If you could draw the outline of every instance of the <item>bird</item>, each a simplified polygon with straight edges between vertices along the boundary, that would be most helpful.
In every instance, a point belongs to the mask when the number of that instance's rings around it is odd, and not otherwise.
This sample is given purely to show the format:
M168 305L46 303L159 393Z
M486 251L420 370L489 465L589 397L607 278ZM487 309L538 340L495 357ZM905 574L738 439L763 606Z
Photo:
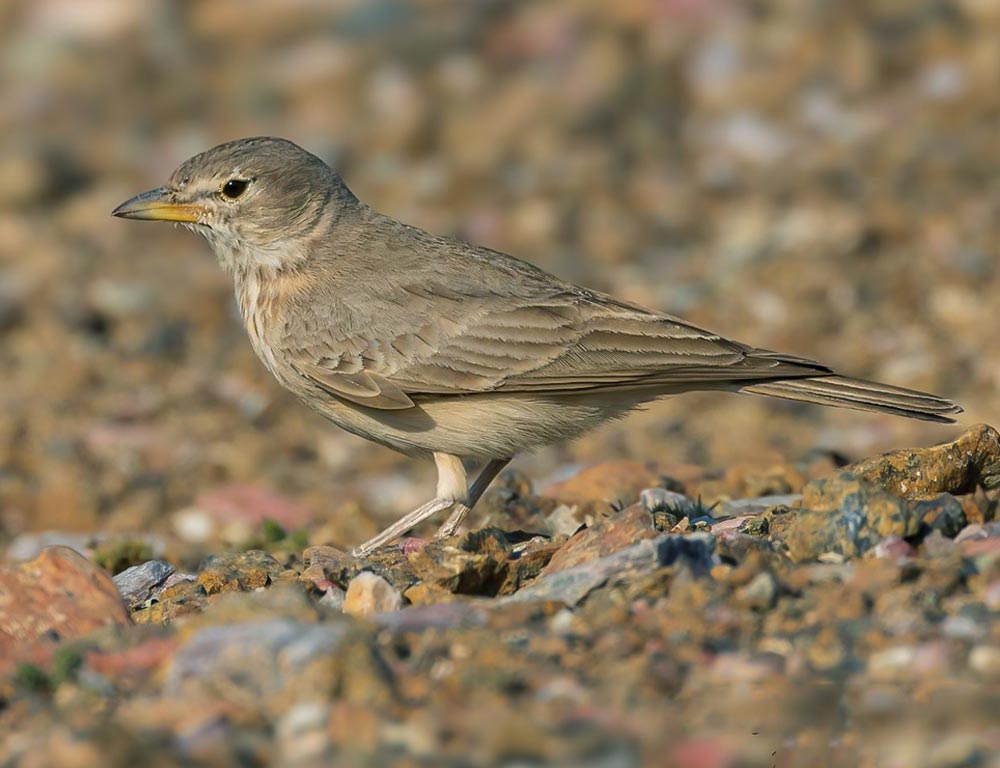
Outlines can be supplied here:
M451 510L437 536L453 535L493 480L515 455L571 439L656 398L698 390L732 391L949 423L962 408L936 395L841 375L812 359L758 348L693 325L680 318L569 283L529 263L497 251L424 231L381 214L361 201L322 159L284 138L254 137L222 143L183 162L165 185L130 198L111 212L118 218L174 222L203 236L233 281L236 300L253 350L272 375L301 401L344 430L410 456L432 458L437 468L436 496L352 551L360 557L399 538L428 517ZM469 486L464 461L481 462L479 475Z

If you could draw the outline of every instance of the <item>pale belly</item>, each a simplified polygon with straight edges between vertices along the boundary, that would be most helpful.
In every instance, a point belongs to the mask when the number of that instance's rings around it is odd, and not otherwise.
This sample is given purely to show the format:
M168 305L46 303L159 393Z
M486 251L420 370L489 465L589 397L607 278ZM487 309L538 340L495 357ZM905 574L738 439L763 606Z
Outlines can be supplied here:
M480 459L507 458L528 450L571 439L608 420L622 416L637 405L652 398L634 392L614 397L607 394L550 398L519 395L481 394L432 400L406 410L385 410L366 408L328 396L298 393L301 399L328 419L347 431L409 455L426 455L435 452Z

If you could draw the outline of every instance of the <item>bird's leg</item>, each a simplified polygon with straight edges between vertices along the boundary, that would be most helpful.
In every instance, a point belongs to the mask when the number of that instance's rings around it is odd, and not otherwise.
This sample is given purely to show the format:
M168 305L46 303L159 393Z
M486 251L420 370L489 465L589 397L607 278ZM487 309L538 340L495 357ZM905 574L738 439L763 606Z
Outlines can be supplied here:
M352 554L360 558L375 549L401 536L427 518L456 504L467 499L468 494L466 473L460 458L445 453L433 453L438 472L437 494L435 498L414 510L374 537L354 549Z
M511 457L500 459L493 459L483 468L468 491L465 500L456 502L452 513L436 534L437 538L453 535L482 495L496 477L511 460Z

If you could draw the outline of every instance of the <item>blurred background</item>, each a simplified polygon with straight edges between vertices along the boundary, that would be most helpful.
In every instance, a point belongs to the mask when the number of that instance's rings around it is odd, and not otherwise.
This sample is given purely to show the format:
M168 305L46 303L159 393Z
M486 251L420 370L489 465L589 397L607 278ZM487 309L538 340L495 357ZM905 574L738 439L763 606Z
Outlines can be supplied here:
M235 311L229 282L200 238L173 227L112 220L110 209L138 191L162 184L180 161L219 142L260 133L287 137L329 161L365 202L408 223L511 253L565 277L758 345L817 358L845 372L940 393L966 406L965 424L996 419L1000 362L996 315L1000 304L1000 5L992 0L740 0L559 0L541 3L264 0L135 3L127 0L3 0L0 20L0 545L39 530L149 531L196 540L205 533L191 507L222 488L239 488L291 521L319 520L311 539L355 543L432 492L432 469L338 431L285 395L254 358ZM819 447L857 458L880 450L950 440L960 428L714 393L668 400L568 445L520 461L539 485L571 465L617 458L708 466L799 460Z

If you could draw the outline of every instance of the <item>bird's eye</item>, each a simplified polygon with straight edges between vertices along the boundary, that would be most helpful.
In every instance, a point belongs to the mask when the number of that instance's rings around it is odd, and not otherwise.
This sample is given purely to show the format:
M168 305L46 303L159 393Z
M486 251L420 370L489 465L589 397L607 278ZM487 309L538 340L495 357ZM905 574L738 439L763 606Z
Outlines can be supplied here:
M245 192L249 185L249 180L241 179L231 179L225 183L221 189L222 196L229 200L236 200Z

